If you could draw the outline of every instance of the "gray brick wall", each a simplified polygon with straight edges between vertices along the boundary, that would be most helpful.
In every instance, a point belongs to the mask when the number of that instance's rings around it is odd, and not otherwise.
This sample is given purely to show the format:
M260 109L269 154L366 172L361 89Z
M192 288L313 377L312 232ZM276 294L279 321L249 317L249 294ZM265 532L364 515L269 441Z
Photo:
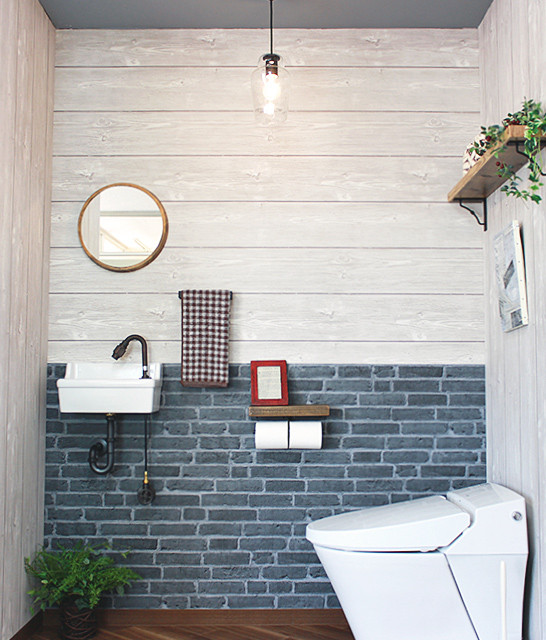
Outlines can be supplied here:
M55 381L64 375L64 365L49 365L48 394L45 545L69 544L80 537L95 543L107 542L117 549L132 549L128 562L144 577L124 596L115 599L118 608L318 608L339 606L311 545L305 540L305 527L309 521L351 509L415 498L482 482L485 478L484 368L480 366L288 366L291 403L330 403L331 415L324 425L324 449L317 451L255 451L252 422L246 415L250 397L249 366L232 365L228 389L185 389L180 386L178 365L166 365L161 411L153 415L149 458L150 474L158 495L152 507L139 506L135 495L143 479L142 417L120 416L117 438L117 459L113 474L101 478L90 471L87 460L89 446L105 432L105 420L99 416L59 413Z

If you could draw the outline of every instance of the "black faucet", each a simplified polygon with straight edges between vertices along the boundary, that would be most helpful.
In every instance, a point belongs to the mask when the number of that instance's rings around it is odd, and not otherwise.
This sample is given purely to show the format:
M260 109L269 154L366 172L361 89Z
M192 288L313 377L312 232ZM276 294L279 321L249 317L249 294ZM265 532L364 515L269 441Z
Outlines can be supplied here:
M150 378L148 371L148 363L147 344L145 339L141 336L137 334L132 334L124 339L122 342L115 347L112 354L112 358L116 360L120 359L125 353L130 342L134 340L140 342L142 349L142 366L143 374L140 379Z

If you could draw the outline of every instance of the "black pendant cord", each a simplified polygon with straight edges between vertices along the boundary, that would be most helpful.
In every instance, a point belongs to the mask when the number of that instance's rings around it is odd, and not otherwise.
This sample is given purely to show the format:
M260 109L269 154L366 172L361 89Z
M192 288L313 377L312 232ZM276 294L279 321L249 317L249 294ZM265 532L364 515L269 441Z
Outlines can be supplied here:
M273 0L270 0L270 55L274 54L273 53Z

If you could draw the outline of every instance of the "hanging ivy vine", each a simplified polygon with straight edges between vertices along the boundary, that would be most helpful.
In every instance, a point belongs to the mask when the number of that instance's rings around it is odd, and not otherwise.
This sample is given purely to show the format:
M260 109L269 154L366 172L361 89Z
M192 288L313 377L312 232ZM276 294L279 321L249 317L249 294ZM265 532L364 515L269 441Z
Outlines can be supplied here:
M541 103L530 100L524 100L522 108L514 113L509 113L503 120L501 125L496 124L486 127L482 126L480 136L471 146L468 150L482 157L488 150L499 143L506 128L511 125L522 125L526 127L522 152L528 157L528 181L525 185L521 176L517 175L512 165L497 161L497 175L508 180L500 189L508 195L537 203L541 203L541 197L538 192L543 185L542 179L544 175L542 171L541 144L541 138L546 131L546 112L542 107ZM504 149L504 144L493 154L498 158Z

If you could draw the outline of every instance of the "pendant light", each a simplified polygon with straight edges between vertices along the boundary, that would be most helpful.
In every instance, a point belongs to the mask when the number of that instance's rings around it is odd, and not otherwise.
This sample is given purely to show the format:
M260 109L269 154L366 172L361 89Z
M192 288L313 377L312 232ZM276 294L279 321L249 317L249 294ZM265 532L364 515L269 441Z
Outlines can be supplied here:
M257 68L252 72L251 83L255 116L257 121L263 124L271 124L286 121L288 110L288 91L289 75L283 65L281 57L273 51L273 0L269 0L270 6L270 52L260 57Z

